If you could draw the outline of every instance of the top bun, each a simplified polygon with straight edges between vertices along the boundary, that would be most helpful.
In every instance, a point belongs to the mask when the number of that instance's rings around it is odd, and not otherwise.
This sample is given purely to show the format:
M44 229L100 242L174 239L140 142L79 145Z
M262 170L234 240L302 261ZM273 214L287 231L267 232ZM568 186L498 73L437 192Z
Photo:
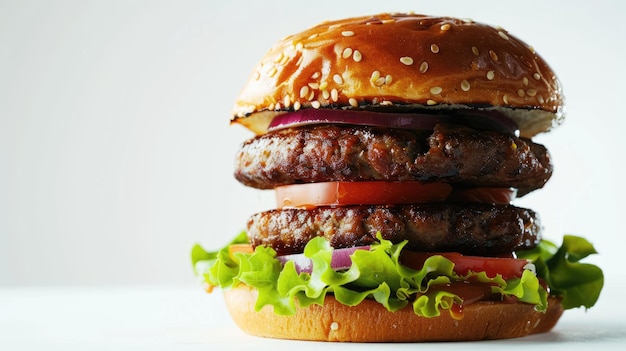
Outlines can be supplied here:
M560 124L563 118L563 98L560 83L548 64L528 45L501 28L461 19L410 14L380 14L375 16L351 18L324 23L280 40L268 52L257 66L236 102L233 121L242 124L258 134L265 133L272 118L280 113L306 108L340 108L406 111L421 109L452 109L467 108L494 109L504 113L518 124L521 136L530 137Z

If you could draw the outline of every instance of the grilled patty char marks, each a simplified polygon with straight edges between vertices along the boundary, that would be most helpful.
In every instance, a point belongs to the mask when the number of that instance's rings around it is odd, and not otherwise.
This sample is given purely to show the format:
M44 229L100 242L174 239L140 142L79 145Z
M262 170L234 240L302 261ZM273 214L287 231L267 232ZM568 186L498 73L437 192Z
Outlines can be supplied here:
M325 236L334 248L368 245L376 242L376 233L380 231L383 238L396 242L408 240L407 248L419 251L435 252L440 251L451 251L471 255L493 256L508 253L518 249L534 248L541 238L541 228L538 216L531 210L508 205L464 204L440 203L442 204L378 206L319 207L311 210L297 209L272 210L255 214L248 220L248 237L253 246L264 245L273 247L279 255L302 252L307 242L317 236Z
M517 187L520 195L542 187L552 175L552 163L546 148L529 140L494 131L476 130L461 126L437 125L433 131L423 131L404 129L386 129L364 126L319 125L294 129L285 129L255 137L245 142L237 155L235 177L245 185L262 189L269 189L282 185L311 182L383 180L402 181L413 180L429 182L440 181L470 186L491 187Z

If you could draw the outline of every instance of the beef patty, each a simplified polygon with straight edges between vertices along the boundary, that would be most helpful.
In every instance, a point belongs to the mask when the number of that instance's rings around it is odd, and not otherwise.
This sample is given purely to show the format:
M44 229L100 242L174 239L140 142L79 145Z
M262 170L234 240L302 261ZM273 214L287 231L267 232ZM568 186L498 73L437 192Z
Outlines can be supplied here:
M476 130L467 127L439 125L432 131L423 131L403 129L386 129L364 126L317 125L295 129L285 129L255 137L245 142L237 154L235 177L245 185L262 189L270 189L280 185L299 183L329 181L355 181L378 180L402 181L413 180L428 182L441 181L470 186L493 187L517 187L520 195L542 187L552 175L552 163L546 148L529 140L494 131Z
M325 236L335 248L369 245L377 241L375 236L379 230L383 238L396 242L408 240L407 248L419 251L451 251L471 255L494 256L511 252L515 250L535 247L541 238L541 228L538 216L531 210L508 205L439 203L435 204L380 206L319 207L310 210L294 209L271 210L253 215L248 222L248 237L253 246L264 245L273 247L279 255L302 252L307 242L317 236Z

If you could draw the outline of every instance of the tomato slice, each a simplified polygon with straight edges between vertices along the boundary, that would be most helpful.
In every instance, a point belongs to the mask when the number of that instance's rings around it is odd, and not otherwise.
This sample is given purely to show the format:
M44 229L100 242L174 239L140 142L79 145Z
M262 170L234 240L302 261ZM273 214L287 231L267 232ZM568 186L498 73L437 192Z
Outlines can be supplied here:
M456 320L462 320L464 316L464 306L470 305L476 302L489 298L492 294L490 285L482 283L472 282L462 282L458 281L444 284L437 284L429 287L429 291L445 291L459 296L462 300L462 304L453 303L449 311L452 318Z
M366 205L381 205L442 202L447 199L452 189L451 185L444 183L423 183L415 181L402 182L396 181L364 181L360 182L326 182L299 184L280 186L275 188L277 208L291 207L310 208L321 206Z
M415 269L421 269L426 259L434 255L440 255L450 260L455 264L454 271L460 275L466 275L469 271L476 272L485 272L488 277L492 278L499 274L505 279L516 277L520 277L530 261L523 259L495 257L468 256L453 252L431 253L427 253L404 250L400 256L400 262L407 267Z
M449 201L466 203L471 202L498 204L511 204L517 195L517 189L513 188L498 188L478 187L476 188L472 188L454 189L450 195Z
M228 246L228 251L229 255L233 260L237 260L234 255L235 253L240 252L248 254L250 254L254 252L254 248L249 244L232 244Z

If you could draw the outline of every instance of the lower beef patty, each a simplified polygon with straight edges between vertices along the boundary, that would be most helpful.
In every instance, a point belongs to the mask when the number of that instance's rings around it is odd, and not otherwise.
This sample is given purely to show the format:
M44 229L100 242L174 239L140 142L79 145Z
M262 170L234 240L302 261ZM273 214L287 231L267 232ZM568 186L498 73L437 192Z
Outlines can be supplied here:
M508 205L462 204L441 203L422 205L322 207L311 210L293 209L271 210L253 215L248 222L248 236L253 246L264 245L273 247L279 254L301 253L308 241L317 236L325 236L335 248L369 245L376 242L376 233L380 231L383 238L396 242L408 240L407 247L419 251L452 251L470 255L485 255L492 256L509 253L515 250L535 247L540 240L541 230L538 216L531 210Z
M320 125L311 127L281 130L252 138L243 144L236 158L235 177L245 185L262 189L270 189L280 185L310 182L384 180L400 181L413 180L430 182L437 181L473 186L500 187L516 187L520 195L542 187L552 175L552 164L546 148L529 140L493 131L478 131L466 127L437 125L434 131L425 131L394 129L385 129L363 126Z

